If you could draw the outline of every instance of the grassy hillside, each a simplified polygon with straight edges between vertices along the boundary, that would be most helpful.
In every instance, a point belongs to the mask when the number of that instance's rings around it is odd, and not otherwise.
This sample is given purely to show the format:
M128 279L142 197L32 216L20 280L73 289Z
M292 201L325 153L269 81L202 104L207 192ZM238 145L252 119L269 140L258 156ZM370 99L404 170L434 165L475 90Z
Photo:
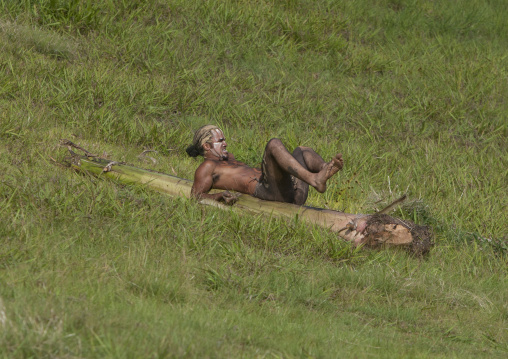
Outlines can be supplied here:
M386 357L505 357L508 352L508 142L508 10L504 0L424 0L331 1L323 0L250 1L188 0L111 1L0 0L0 356L12 358L267 357L283 358ZM355 213L373 213L405 192L410 199L392 215L434 227L436 244L428 258L414 258L403 252L357 250L324 229L306 227L303 223L219 211L182 198L170 198L137 186L127 186L75 173L58 165L66 152L57 143L64 137L104 157L190 179L200 161L187 157L184 150L192 138L193 130L209 122L223 126L231 153L248 164L258 167L266 141L277 136L291 149L299 145L313 146L326 159L341 151L347 164L323 195L312 190L308 204Z

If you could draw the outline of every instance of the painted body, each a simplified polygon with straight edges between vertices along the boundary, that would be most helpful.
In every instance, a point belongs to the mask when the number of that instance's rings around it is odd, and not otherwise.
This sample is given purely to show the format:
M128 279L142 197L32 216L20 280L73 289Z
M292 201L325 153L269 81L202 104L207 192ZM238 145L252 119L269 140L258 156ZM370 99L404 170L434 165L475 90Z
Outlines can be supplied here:
M253 168L235 159L233 155L227 151L227 143L223 131L219 129L213 129L209 140L202 145L204 161L196 170L191 195L197 198L207 198L231 204L235 202L236 197L228 191L234 191L251 195L261 199L291 203L303 205L307 199L309 184L321 192L325 192L327 180L344 167L341 154L337 154L330 162L325 162L312 148L299 146L290 154L279 139L273 139L269 141L265 149L261 168ZM227 191L213 194L208 193L213 188Z

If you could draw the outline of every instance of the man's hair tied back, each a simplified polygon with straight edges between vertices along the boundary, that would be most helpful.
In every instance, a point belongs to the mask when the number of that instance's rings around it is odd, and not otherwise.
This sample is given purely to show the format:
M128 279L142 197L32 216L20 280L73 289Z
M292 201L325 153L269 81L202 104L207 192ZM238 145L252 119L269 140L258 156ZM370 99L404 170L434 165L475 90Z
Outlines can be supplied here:
M192 157L196 157L204 154L203 144L207 143L212 139L213 135L212 131L219 128L214 125L206 125L199 128L195 133L193 139L192 145L188 146L186 150L187 154Z

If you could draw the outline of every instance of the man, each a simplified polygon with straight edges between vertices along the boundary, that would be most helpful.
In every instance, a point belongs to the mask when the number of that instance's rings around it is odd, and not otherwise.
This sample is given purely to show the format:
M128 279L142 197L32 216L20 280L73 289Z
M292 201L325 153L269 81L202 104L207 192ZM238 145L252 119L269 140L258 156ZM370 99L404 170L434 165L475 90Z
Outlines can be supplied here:
M213 125L206 125L197 130L194 136L192 145L187 148L187 152L191 157L203 156L205 160L196 170L191 195L196 198L209 198L232 205L238 199L229 190L245 193L264 200L277 201L303 205L308 197L309 184L321 193L325 192L327 180L344 167L342 155L338 154L329 162L325 162L315 151L308 147L298 146L291 155L279 139L271 139L266 146L263 157L261 169L252 168L241 162L235 160L234 156L226 150L227 144L222 130ZM214 194L208 193L213 188L227 191Z

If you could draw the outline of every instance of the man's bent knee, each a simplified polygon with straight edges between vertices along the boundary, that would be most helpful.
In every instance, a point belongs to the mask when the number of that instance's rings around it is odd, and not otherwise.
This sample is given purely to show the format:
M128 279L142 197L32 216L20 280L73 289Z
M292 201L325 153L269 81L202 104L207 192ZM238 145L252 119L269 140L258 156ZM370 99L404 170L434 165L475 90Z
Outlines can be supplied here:
M273 138L268 141L268 142L265 149L265 152L270 152L277 149L284 148L285 148L281 140L277 138Z
M306 151L311 150L312 150L312 148L304 146L299 146L295 148L293 152L293 155L297 154L301 154Z

